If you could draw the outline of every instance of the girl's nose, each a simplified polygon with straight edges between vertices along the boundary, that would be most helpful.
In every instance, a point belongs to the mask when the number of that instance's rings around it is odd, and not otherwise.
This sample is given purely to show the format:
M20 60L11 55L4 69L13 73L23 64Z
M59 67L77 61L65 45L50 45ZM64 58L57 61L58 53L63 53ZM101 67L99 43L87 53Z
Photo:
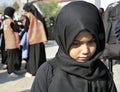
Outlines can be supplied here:
M81 47L83 47L82 50L83 55L84 54L88 54L89 50L88 46L86 45L88 44L85 44Z

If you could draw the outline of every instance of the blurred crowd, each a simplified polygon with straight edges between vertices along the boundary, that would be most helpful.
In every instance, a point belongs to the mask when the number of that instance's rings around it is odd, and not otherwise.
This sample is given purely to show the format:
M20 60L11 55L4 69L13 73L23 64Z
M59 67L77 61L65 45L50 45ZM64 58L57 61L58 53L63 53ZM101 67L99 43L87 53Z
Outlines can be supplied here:
M20 20L15 19L15 15L14 17L16 11L15 10L13 7L6 7L4 10L4 14L0 14L0 35L1 49L1 57L2 69L7 69L9 76L18 76L16 72L21 70L22 60L25 60L26 62L25 68L27 72L24 75L28 77L35 76L37 70L42 63L46 61L45 45L43 44L48 41L47 35L47 31L43 13L42 12L38 7L36 4L31 2L32 3L27 3L24 5L22 13L19 19Z

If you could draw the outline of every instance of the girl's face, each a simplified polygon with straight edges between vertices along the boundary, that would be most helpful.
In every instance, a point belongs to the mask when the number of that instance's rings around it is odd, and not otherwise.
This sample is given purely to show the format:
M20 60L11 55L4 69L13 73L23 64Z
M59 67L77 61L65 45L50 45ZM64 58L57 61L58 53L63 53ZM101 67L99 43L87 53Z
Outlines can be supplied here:
M94 39L93 35L86 31L84 31L78 34L78 35L73 42L69 50L69 55L74 59L79 62L84 62L88 60L92 57L96 50L96 46L95 37Z

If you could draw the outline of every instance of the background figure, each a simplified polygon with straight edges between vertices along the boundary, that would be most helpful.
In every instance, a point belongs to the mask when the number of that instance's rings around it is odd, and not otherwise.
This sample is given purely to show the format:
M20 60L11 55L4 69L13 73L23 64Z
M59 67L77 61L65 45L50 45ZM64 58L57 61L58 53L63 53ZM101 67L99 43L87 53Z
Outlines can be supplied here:
M19 42L20 44L20 40L19 33L18 35L19 30L18 26L14 23L13 18L13 14L14 16L15 9L11 7L6 7L4 11L4 21L2 22L4 22L3 26L4 24L3 33L4 31L5 46L5 47L7 51L7 64L8 74L12 75L16 75L14 74L15 72L16 71L20 70L21 64L21 60L20 47Z
M1 48L0 46L1 52L1 60L2 58L1 63L3 64L2 69L7 69L6 58L7 58L5 46L5 42L4 38L3 29L4 25L3 27L3 21L4 19L2 15L0 18L1 19L0 24L0 34L1 38L0 36L1 40L1 46L0 44Z
M117 92L114 82L111 75L109 71L105 65L99 58L103 51L105 47L105 35L104 26L98 10L96 6L90 3L83 1L73 1L62 8L62 9L58 15L54 27L54 37L59 47L58 51L56 55L52 60L48 61L41 65L37 73L34 81L32 87L31 92Z
M27 3L23 8L25 11L25 16L27 16L29 20L30 23L26 22L25 29L29 29L25 31L28 31L28 41L29 47L28 52L29 50L28 59L27 68L27 72L25 76L28 76L29 77L36 74L36 72L41 64L46 61L45 46L43 42L46 42L47 40L46 34L45 30L46 31L44 27L43 17L36 6L32 3Z
M117 22L115 26L115 35L117 39L119 42L120 44L120 17L119 17Z
M53 37L53 30L55 21L54 17L50 17L50 31L49 35L50 33L49 37L51 38L48 39L53 40L54 40Z
M28 17L23 15L22 18L21 30L20 35L21 39L20 43L22 56L21 54L22 58L22 60L25 60L27 64L28 60L28 51L29 53L28 48L29 48L28 45L28 32L25 30L29 30L25 28L25 24L27 23L28 25L30 22L28 18ZM26 66L25 67L26 69Z
M106 9L104 15L104 21L103 19L104 23L105 31L106 42L106 46L103 54L102 55L104 61L106 61L105 60L109 62L105 62L107 64L108 63L109 69L113 75L113 66L114 62L119 61L120 59L120 45L118 39L116 38L115 31L115 27L118 20L120 16L120 1L116 1L116 2L109 4Z
M99 12L103 20L104 16L104 8L100 7L102 8L99 8Z
M115 35L117 40L119 44L120 47L120 17L119 17L115 27ZM119 60L115 60L114 63L115 64L120 64L120 58Z

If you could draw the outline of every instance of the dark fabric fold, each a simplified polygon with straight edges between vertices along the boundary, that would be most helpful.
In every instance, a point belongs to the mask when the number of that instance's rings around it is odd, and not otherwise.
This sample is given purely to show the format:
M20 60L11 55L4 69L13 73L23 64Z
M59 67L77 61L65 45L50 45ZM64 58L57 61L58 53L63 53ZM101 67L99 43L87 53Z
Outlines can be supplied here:
M93 80L97 79L96 80L100 78L100 77L103 78L105 77L103 76L107 74L107 73L106 69L107 71L107 69L105 65L98 59L94 60L93 58L91 61L83 62L78 62L72 59L70 59L70 57L66 55L61 51L62 52L59 52L56 58L56 63L59 68L68 73L81 77L88 80Z
M105 47L105 35L103 23L98 10L93 4L85 2L86 1L73 1L62 8L56 20L53 33L54 33L54 38L56 41L59 47L58 51L54 59L51 60L44 64L45 65L46 63L46 66L42 66L39 70L37 74L37 77L32 88L32 92L45 92L43 91L38 91L46 89L43 87L44 85L46 88L45 82L46 83L50 85L46 86L48 87L47 92L117 92L116 89L115 85L108 69L107 68L99 58L103 51ZM96 50L94 55L87 61L83 62L79 62L71 57L69 54L69 50L73 41L79 33L86 30L93 34L94 37L96 42ZM45 81L48 81L46 82L42 81L43 80L48 79L50 75L51 77L52 75L51 82L49 83L47 82L51 79ZM48 64L49 62L51 66L56 66L48 69ZM41 76L47 72L45 76L41 78L40 76ZM41 86L39 88L35 89L37 84L37 88L39 85ZM45 83L42 86L42 83L42 82ZM49 72L49 71L53 71L54 72ZM33 91L33 90L37 90L35 91Z
M54 33L55 39L57 43L59 46L59 48L54 61L56 64L57 68L49 88L50 91L47 92L68 92L66 91L73 92L111 92L116 89L109 91L108 84L109 81L112 81L112 78L107 68L106 67L99 58L103 51L105 47L105 36L103 23L98 10L95 6L89 3L87 3L83 1L75 1L77 2L73 2L65 6L57 17L54 29ZM70 57L69 54L69 50L71 45L73 41L77 35L78 34L84 30L86 30L93 34L96 40L97 48L95 53L91 59L85 62L78 62ZM114 82L112 86L115 88L114 84Z

